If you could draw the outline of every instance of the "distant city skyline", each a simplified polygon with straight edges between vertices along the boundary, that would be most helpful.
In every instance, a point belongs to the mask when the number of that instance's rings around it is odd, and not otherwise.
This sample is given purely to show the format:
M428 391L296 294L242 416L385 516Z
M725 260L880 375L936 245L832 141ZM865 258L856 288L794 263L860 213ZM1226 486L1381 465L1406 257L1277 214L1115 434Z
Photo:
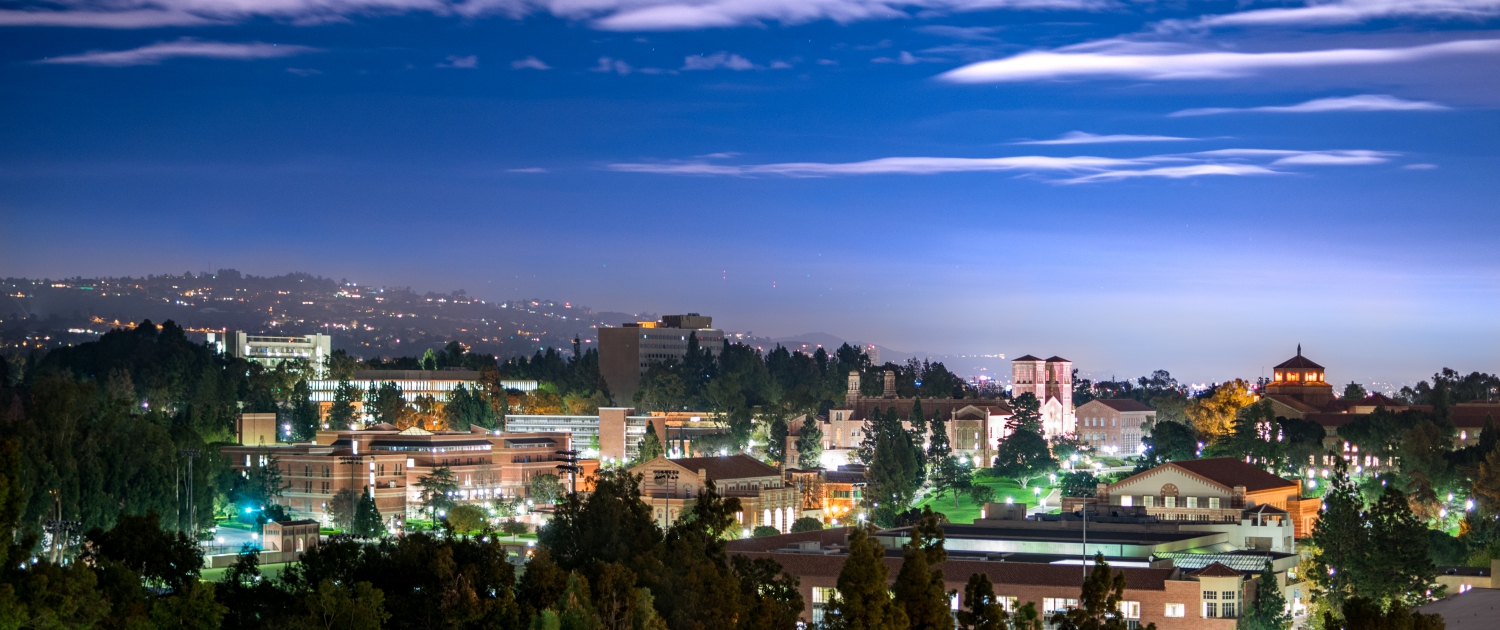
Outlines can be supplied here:
M1302 343L1337 382L1413 382L1441 369L1500 372L1500 177L1499 11L1492 0L1136 3L1083 0L838 0L797 4L751 1L530 2L45 2L22 0L0 10L0 115L7 123L0 149L0 276L49 277L232 268L262 276L297 271L435 291L461 287L487 300L550 296L603 310L713 313L726 328L780 337L820 331L912 353L1060 353L1090 373L1136 376L1161 368L1192 382L1257 376Z

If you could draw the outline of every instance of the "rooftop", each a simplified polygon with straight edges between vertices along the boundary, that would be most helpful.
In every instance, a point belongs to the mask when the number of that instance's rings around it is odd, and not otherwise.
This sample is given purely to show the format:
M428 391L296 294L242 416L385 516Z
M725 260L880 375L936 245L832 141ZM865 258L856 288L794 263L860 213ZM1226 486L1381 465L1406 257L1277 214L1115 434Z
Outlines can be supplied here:
M1133 399L1097 399L1089 402L1097 402L1117 411L1126 412L1155 411L1155 409L1149 405Z
M1178 467L1227 487L1244 486L1247 492L1251 492L1296 486L1297 482L1285 479L1236 458L1226 457L1176 461L1165 465Z
M705 470L709 480L734 479L780 476L780 471L748 455L737 454L725 457L704 457L672 459L670 461L691 471Z

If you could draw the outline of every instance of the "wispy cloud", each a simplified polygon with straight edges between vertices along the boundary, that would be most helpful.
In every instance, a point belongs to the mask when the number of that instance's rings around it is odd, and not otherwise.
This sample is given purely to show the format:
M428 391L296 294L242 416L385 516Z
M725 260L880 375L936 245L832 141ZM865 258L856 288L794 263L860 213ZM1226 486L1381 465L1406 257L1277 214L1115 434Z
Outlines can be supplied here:
M206 41L189 38L182 38L171 42L161 42L133 49L117 51L94 51L39 60L35 63L110 66L120 67L125 66L153 65L172 58L198 58L244 60L279 58L320 51L307 46L271 44L258 42L237 43Z
M1500 38L1452 41L1419 46L1376 49L1341 49L1254 53L1207 51L1177 52L1170 45L1117 41L1096 42L1049 51L1033 51L1006 58L972 64L943 73L940 79L955 83L986 83L1113 78L1168 80L1237 78L1272 69L1391 64L1446 56L1500 53Z
M180 10L164 10L149 8L112 11L84 10L58 10L37 8L17 10L9 9L0 10L0 26L82 27L87 28L130 29L176 26L200 26L226 23L230 20L200 15Z
M454 55L447 56L445 61L437 64L438 67L463 69L474 69L478 67L478 62L477 55L460 56Z
M996 41L999 39L991 35L1000 29L993 27L965 27L949 25L929 25L915 29L919 32L952 39L970 41Z
M1036 176L1055 183L1075 184L1145 178L1174 179L1208 176L1256 176L1294 173L1293 167L1374 165L1387 162L1399 154L1372 150L1331 150L1224 149L1191 153L1152 155L1134 158L1113 158L1093 156L1018 156L983 158L928 157L893 157L854 162L794 162L763 164L741 164L711 163L701 159L690 161L616 163L605 166L611 171L689 176L749 176L822 177L870 175L933 175L950 173L1011 172Z
M1425 111L1448 110L1449 107L1433 102L1407 100L1388 95L1368 95L1333 97L1310 100L1302 103L1284 106L1265 106L1245 108L1198 108L1181 110L1168 115L1172 117L1180 117L1253 112L1276 113L1370 112L1377 111Z
M102 28L145 28L237 22L261 16L300 25L344 20L352 16L410 13L414 12L471 17L499 15L517 18L540 13L586 22L596 29L616 31L672 31L761 25L770 22L792 25L825 20L841 23L911 18L911 11L958 12L1000 10L1095 10L1114 5L1114 0L818 0L810 3L805 0L594 0L586 3L573 0L341 0L333 3L325 0L112 0L108 2L23 0L23 7L0 11L0 25L64 26Z
M623 61L606 56L601 56L598 60L597 65L591 69L592 72L607 73L613 72L622 76L629 74L635 70L631 65Z
M947 60L936 58L922 57L918 57L907 51L901 51L897 57L878 57L871 60L872 63L895 63L903 65L910 65L927 62L942 62Z
M1402 168L1406 170L1430 170L1437 169L1438 165L1427 163L1416 163L1405 165Z
M1260 9L1202 17L1192 20L1173 20L1162 23L1161 27L1165 29L1191 27L1317 26L1359 23L1377 19L1420 18L1481 20L1500 15L1500 0L1323 0L1306 2L1308 6Z
M506 169L505 172L527 174L534 174L549 173L548 169L540 167L528 167L526 168L522 168Z
M1124 134L1098 135L1080 131L1071 131L1055 139L1019 141L1008 143L1014 145L1070 145L1093 144L1151 142L1190 141L1198 138L1155 135L1132 135Z
M550 70L551 66L540 60L534 56L527 56L526 58L514 61L510 64L513 69L523 69Z
M756 67L752 62L737 54L732 54L725 51L720 51L710 55L687 56L681 69L686 71L701 70L710 70L721 68L739 71L750 70Z

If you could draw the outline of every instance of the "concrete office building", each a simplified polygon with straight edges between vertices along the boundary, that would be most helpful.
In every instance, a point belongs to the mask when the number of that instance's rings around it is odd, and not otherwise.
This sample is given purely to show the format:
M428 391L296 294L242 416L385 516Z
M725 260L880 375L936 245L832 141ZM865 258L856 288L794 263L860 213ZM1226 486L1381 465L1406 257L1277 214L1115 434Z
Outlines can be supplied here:
M207 332L207 342L222 354L253 361L271 367L288 360L307 360L315 369L322 371L324 359L331 354L331 336L322 334L290 336L253 335L244 331L228 331L224 333Z
M655 322L627 322L618 327L599 328L599 345L600 369L616 402L623 404L630 402L639 387L640 378L652 362L679 361L685 356L690 336L696 336L699 346L716 355L721 350L724 339L723 331L712 327L712 317L691 313L684 315L667 315Z

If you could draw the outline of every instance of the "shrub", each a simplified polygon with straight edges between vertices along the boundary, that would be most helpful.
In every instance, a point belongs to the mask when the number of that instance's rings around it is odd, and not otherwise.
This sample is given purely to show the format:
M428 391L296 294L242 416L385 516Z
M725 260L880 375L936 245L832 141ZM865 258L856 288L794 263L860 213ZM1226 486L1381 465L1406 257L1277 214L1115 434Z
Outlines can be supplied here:
M513 536L525 534L529 532L529 527L526 523L510 520L501 524L501 531L506 534Z
M977 504L982 504L994 502L996 495L994 488L990 486L976 484L970 488L968 493L972 501Z
M762 525L754 528L752 532L752 537L762 537L779 535L780 533L777 529L771 526Z
M484 528L486 521L484 512L476 506L465 504L460 504L447 511L446 520L455 532L467 533L478 531Z
M808 517L804 516L799 518L794 521L791 527L792 532L797 532L818 531L824 529L823 523L820 519L813 517Z

